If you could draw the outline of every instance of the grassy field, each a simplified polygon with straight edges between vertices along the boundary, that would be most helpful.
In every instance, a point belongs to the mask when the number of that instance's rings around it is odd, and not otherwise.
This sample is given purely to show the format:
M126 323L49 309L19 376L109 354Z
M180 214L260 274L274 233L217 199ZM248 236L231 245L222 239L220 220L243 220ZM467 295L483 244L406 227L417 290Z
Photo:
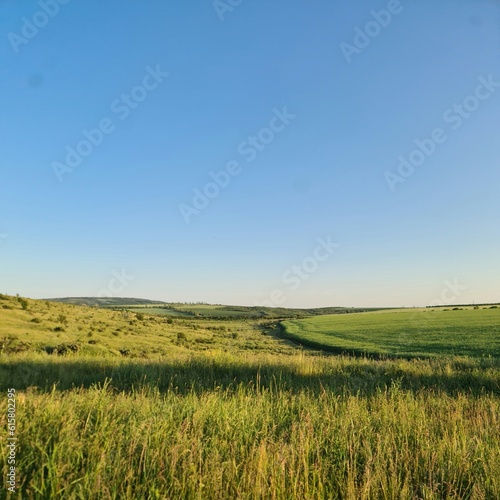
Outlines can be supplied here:
M174 499L295 499L500 499L500 359L493 357L433 357L426 359L376 359L331 355L303 349L277 337L271 324L257 321L168 318L145 314L140 321L134 313L28 300L24 305L13 297L0 296L0 336L3 340L0 358L0 428L6 432L7 388L16 388L16 458L17 492L11 498ZM371 316L371 322L384 321L388 329L398 313L380 313L334 316L337 321ZM6 453L0 454L0 467L6 477ZM497 311L472 311L487 316Z
M453 355L478 357L489 356L500 358L500 308L464 308L459 310L429 309L412 309L393 311L381 311L348 315L330 315L283 322L284 336L301 342L307 345L336 352L372 355L392 355L409 357Z
M110 310L99 308L70 305L46 301L27 300L27 309L23 310L19 302L14 298L0 299L0 353L40 352L53 353L69 351L94 356L159 357L187 351L192 352L214 349L236 352L255 350L266 352L292 352L293 348L283 343L277 343L274 338L266 334L268 321L217 320L208 318L199 319L188 317L167 318L155 313L155 309L139 309L135 312Z
M148 305L142 306L126 306L127 310L137 312L142 309L153 310L158 314L167 315L185 315L199 317L219 319L228 319L232 318L239 319L267 319L300 318L328 314L342 314L366 311L371 309L351 309L336 307L327 308L297 309L258 307L232 306L224 306L208 304L199 304L195 305L183 304L169 304L171 305L155 306Z
M318 315L354 313L381 309L365 308L354 308L336 307L301 309L295 309L275 307L247 306L233 306L198 303L175 303L157 302L145 299L138 299L111 297L70 297L66 298L52 299L49 301L64 304L102 307L117 310L127 310L133 312L146 312L150 314L169 316L179 316L202 317L214 319L278 319L289 318L294 319Z
M146 312L163 315L186 316L198 316L208 318L218 318L222 319L234 317L239 318L258 318L262 316L258 311L246 310L241 311L236 309L225 308L221 306L209 305L175 305L177 306L167 307L166 306L160 307L149 306L143 307L127 307L127 309L133 312L141 312L142 309Z
M192 315L189 312L177 310L170 307L149 306L145 307L141 307L127 306L126 309L127 310L134 313L145 313L151 315L151 314L163 316L179 316L188 317Z

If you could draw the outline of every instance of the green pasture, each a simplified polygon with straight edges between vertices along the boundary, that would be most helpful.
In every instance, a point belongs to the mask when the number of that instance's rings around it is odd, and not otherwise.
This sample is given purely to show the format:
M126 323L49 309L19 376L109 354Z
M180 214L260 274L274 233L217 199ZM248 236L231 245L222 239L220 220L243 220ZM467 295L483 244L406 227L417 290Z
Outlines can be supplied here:
M459 310L437 309L413 309L371 312L347 315L329 315L282 322L284 336L309 346L335 352L343 352L355 354L380 355L411 357L450 355L481 357L485 356L500 357L500 309L483 308L479 309L467 308Z

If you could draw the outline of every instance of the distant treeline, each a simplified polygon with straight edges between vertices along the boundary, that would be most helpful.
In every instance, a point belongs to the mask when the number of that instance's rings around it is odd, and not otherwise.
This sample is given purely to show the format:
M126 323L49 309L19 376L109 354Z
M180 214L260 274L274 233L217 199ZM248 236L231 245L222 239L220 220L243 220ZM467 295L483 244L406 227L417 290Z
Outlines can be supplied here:
M440 308L461 307L472 307L493 306L499 306L500 302L496 302L498 303L483 303L463 304L451 304L445 305L447 304L431 306L426 306L426 308Z
M162 304L167 304L162 301L154 301L146 299L132 298L108 297L67 297L65 298L57 298L43 299L49 301L77 305L97 306L102 307L125 306L123 305L132 306Z

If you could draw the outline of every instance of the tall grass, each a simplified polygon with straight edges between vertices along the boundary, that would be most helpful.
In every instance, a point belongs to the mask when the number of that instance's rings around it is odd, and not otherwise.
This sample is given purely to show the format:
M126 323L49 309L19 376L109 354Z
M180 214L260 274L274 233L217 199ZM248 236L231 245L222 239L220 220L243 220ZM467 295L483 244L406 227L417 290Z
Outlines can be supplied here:
M1 387L15 386L18 390L18 498L145 499L305 498L388 499L421 498L500 499L500 367L497 361L462 359L377 361L344 357L250 355L240 356L218 353L209 353L153 361L19 355L1 359ZM1 427L5 428L6 398L1 398ZM0 465L5 470L5 454L1 454Z

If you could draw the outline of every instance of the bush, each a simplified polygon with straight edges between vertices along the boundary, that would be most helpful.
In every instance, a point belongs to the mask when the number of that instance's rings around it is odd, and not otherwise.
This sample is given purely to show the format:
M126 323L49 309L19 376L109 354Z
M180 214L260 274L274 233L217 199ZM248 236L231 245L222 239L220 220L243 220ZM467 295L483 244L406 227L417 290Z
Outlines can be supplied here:
M144 321L144 314L140 313L137 313L136 316L137 320L142 321Z
M16 337L10 335L10 336L3 338L0 342L0 352L7 353L18 353L27 351L31 349L31 343L21 341Z
M36 323L38 324L42 323L42 320L40 318L36 318L36 317L31 320L32 323Z
M173 319L171 318L169 318L166 320L167 324L173 324Z
M57 326L59 327L56 327L52 330L55 332L65 332L65 329L63 327Z
M57 318L57 321L62 324L65 325L67 325L67 316L64 314L59 314Z
M60 344L55 347L49 346L45 346L44 350L49 354L66 355L66 354L75 353L79 351L79 347L77 344L71 343L73 344L65 343L64 344Z
M210 344L214 343L214 339L212 338L196 338L195 341L196 343L205 344Z
M22 309L24 310L28 310L29 304L27 300L23 298L19 297L18 300L21 305Z

